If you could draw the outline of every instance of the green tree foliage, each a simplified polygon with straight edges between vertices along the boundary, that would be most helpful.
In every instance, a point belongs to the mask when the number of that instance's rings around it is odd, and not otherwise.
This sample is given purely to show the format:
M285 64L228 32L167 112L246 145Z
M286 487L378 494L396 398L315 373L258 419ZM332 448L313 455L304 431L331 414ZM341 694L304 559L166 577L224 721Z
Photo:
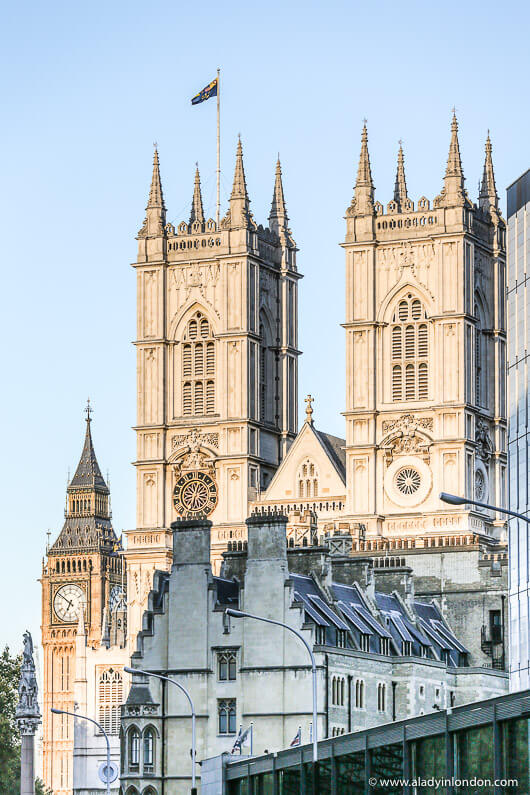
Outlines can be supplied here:
M14 719L18 698L18 686L22 656L11 656L7 645L0 656L0 792L4 795L19 795L20 789L20 740Z
M36 779L35 784L35 795L53 795L52 790L46 787L46 786L40 779Z

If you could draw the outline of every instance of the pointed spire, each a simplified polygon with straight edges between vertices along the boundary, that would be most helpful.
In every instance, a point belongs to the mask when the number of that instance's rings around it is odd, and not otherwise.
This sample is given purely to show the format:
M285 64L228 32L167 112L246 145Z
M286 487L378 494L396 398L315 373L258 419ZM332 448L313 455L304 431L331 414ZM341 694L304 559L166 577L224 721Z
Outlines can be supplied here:
M154 147L153 170L148 202L146 209L146 217L142 228L139 233L139 236L143 236L162 235L166 220L166 209L163 194L160 173L158 150L155 142Z
M101 644L108 648L110 645L110 630L108 609L109 608L105 607L103 613L101 633Z
M84 445L77 469L69 485L69 490L73 487L93 488L96 487L108 494L109 490L101 473L95 452L91 435L91 417L92 409L88 398L86 410L86 429Z
M354 197L352 209L355 215L371 215L374 210L374 189L371 172L371 168L368 147L367 123L365 118L363 125L361 140L361 149L354 193Z
M271 209L269 219L269 228L277 234L287 231L288 218L286 210L283 188L281 165L279 155L276 166L275 182Z
M148 203L147 208L155 208L166 209L165 206L161 182L158 150L155 143L153 162L153 171Z
M199 169L197 164L196 168L194 188L190 218L190 225L196 221L203 225L205 220L204 216L201 189Z
M461 160L458 136L458 124L455 109L453 109L453 115L451 127L451 139L446 169L444 181L444 203L446 206L463 204L465 200L464 177Z
M498 210L498 198L495 181L492 157L492 146L489 133L489 130L485 146L485 158L482 182L479 193L479 205L484 211Z
M239 136L236 154L236 161L233 184L230 200L230 226L233 228L244 227L248 226L251 218L250 207L250 201L248 195L243 160L243 151L240 137Z
M402 143L400 140L399 145L397 168L394 192L394 200L398 203L398 208L401 212L405 208L408 197L405 174L404 163L404 157Z

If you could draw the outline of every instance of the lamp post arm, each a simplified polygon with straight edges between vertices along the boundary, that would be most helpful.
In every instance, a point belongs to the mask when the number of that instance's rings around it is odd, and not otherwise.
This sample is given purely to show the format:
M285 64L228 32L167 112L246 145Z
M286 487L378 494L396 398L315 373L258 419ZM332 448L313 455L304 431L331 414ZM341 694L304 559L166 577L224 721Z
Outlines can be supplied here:
M169 677L153 672L146 671L141 669L134 669L127 666L123 668L127 673L136 674L157 678L171 683L181 690L185 694L190 706L192 718L192 793L196 793L196 776L195 772L196 758L196 714L193 701L187 689L177 681Z
M316 763L318 758L318 742L317 719L318 715L317 706L317 691L316 668L316 662L314 654L309 644L300 632L285 623L232 608L226 608L225 614L235 617L245 617L281 627L288 630L298 638L303 644L310 655L312 670L312 687L313 709L313 735L312 739L313 749L313 762Z
M444 497L453 497L456 495L446 495L443 493L439 495L441 499L451 504L469 504L484 508L496 512L505 514L522 520L530 524L530 517L524 515L520 513L498 506L485 503L468 498L457 498L460 502L453 502L450 500L445 500Z
M107 769L106 776L107 780L106 784L107 788L107 795L110 795L110 742L107 733L97 721L89 717L65 710L55 708L51 708L51 711L56 714L63 714L88 721L95 725L101 731L105 738L107 749Z

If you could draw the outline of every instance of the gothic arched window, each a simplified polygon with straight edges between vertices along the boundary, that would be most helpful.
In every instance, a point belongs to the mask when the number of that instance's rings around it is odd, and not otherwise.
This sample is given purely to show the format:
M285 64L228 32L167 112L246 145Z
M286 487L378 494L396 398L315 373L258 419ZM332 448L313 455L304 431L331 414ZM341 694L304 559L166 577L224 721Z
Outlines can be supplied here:
M410 294L405 298L400 300L393 315L390 334L391 362L391 397L393 402L424 400L428 400L429 386L428 381L429 349L427 319L425 309L420 300Z
M123 682L121 673L111 668L102 672L99 678L98 687L98 706L99 722L108 735L115 735L119 734L120 724L120 711L123 700Z
M319 493L319 475L316 465L308 458L303 461L299 468L297 476L297 488L299 497L312 498L318 497Z
M144 730L143 737L143 772L145 773L153 771L154 761L154 750L155 736L152 728L148 728Z
M488 403L487 396L487 352L486 348L487 340L484 330L484 320L481 312L479 308L478 302L475 302L474 312L476 320L475 331L475 402L477 406L486 408Z
M260 421L270 423L274 422L275 409L273 396L274 374L274 357L271 348L272 343L270 337L267 320L262 313L259 332L260 334L259 357L259 415Z
M216 355L215 342L210 322L203 316L201 312L197 312L188 322L184 335L182 349L182 411L183 415L193 415L198 416L211 415L215 413L215 387Z
M139 767L140 745L140 734L137 728L135 727L129 730L128 739L129 752L128 756L129 766L129 770L133 772L138 771Z

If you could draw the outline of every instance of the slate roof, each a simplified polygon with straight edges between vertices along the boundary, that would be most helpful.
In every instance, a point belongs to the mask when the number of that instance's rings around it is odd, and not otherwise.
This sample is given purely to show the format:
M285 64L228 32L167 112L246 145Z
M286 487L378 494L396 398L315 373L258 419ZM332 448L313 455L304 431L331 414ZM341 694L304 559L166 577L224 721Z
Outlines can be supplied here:
M80 517L67 517L60 534L48 553L59 554L92 548L106 547L109 552L113 550L118 541L110 520L92 516L84 516Z
M90 417L86 420L87 424L84 445L81 456L75 473L69 485L69 488L96 488L103 491L108 494L109 490L100 470L94 449L90 428L91 422Z
M330 589L334 602L330 602L312 577L291 573L295 601L303 607L306 620L326 629L346 629L354 640L352 647L358 646L360 634L368 636L368 650L377 654L380 649L380 637L391 641L389 652L397 657L405 654L403 642L410 644L410 653L415 656L429 656L442 660L444 653L448 656L447 662L454 666L461 666L466 663L467 651L450 630L442 615L434 603L413 602L413 612L415 617L413 621L396 595L376 592L375 597L376 615L370 609L362 591L357 584L350 586L333 582Z
M129 691L126 703L129 705L136 705L153 704L154 702L148 686L144 684L137 684L133 682Z
M346 457L345 448L346 442L344 439L325 433L325 432L314 429L318 437L321 441L340 473L343 479L345 480L346 472Z

